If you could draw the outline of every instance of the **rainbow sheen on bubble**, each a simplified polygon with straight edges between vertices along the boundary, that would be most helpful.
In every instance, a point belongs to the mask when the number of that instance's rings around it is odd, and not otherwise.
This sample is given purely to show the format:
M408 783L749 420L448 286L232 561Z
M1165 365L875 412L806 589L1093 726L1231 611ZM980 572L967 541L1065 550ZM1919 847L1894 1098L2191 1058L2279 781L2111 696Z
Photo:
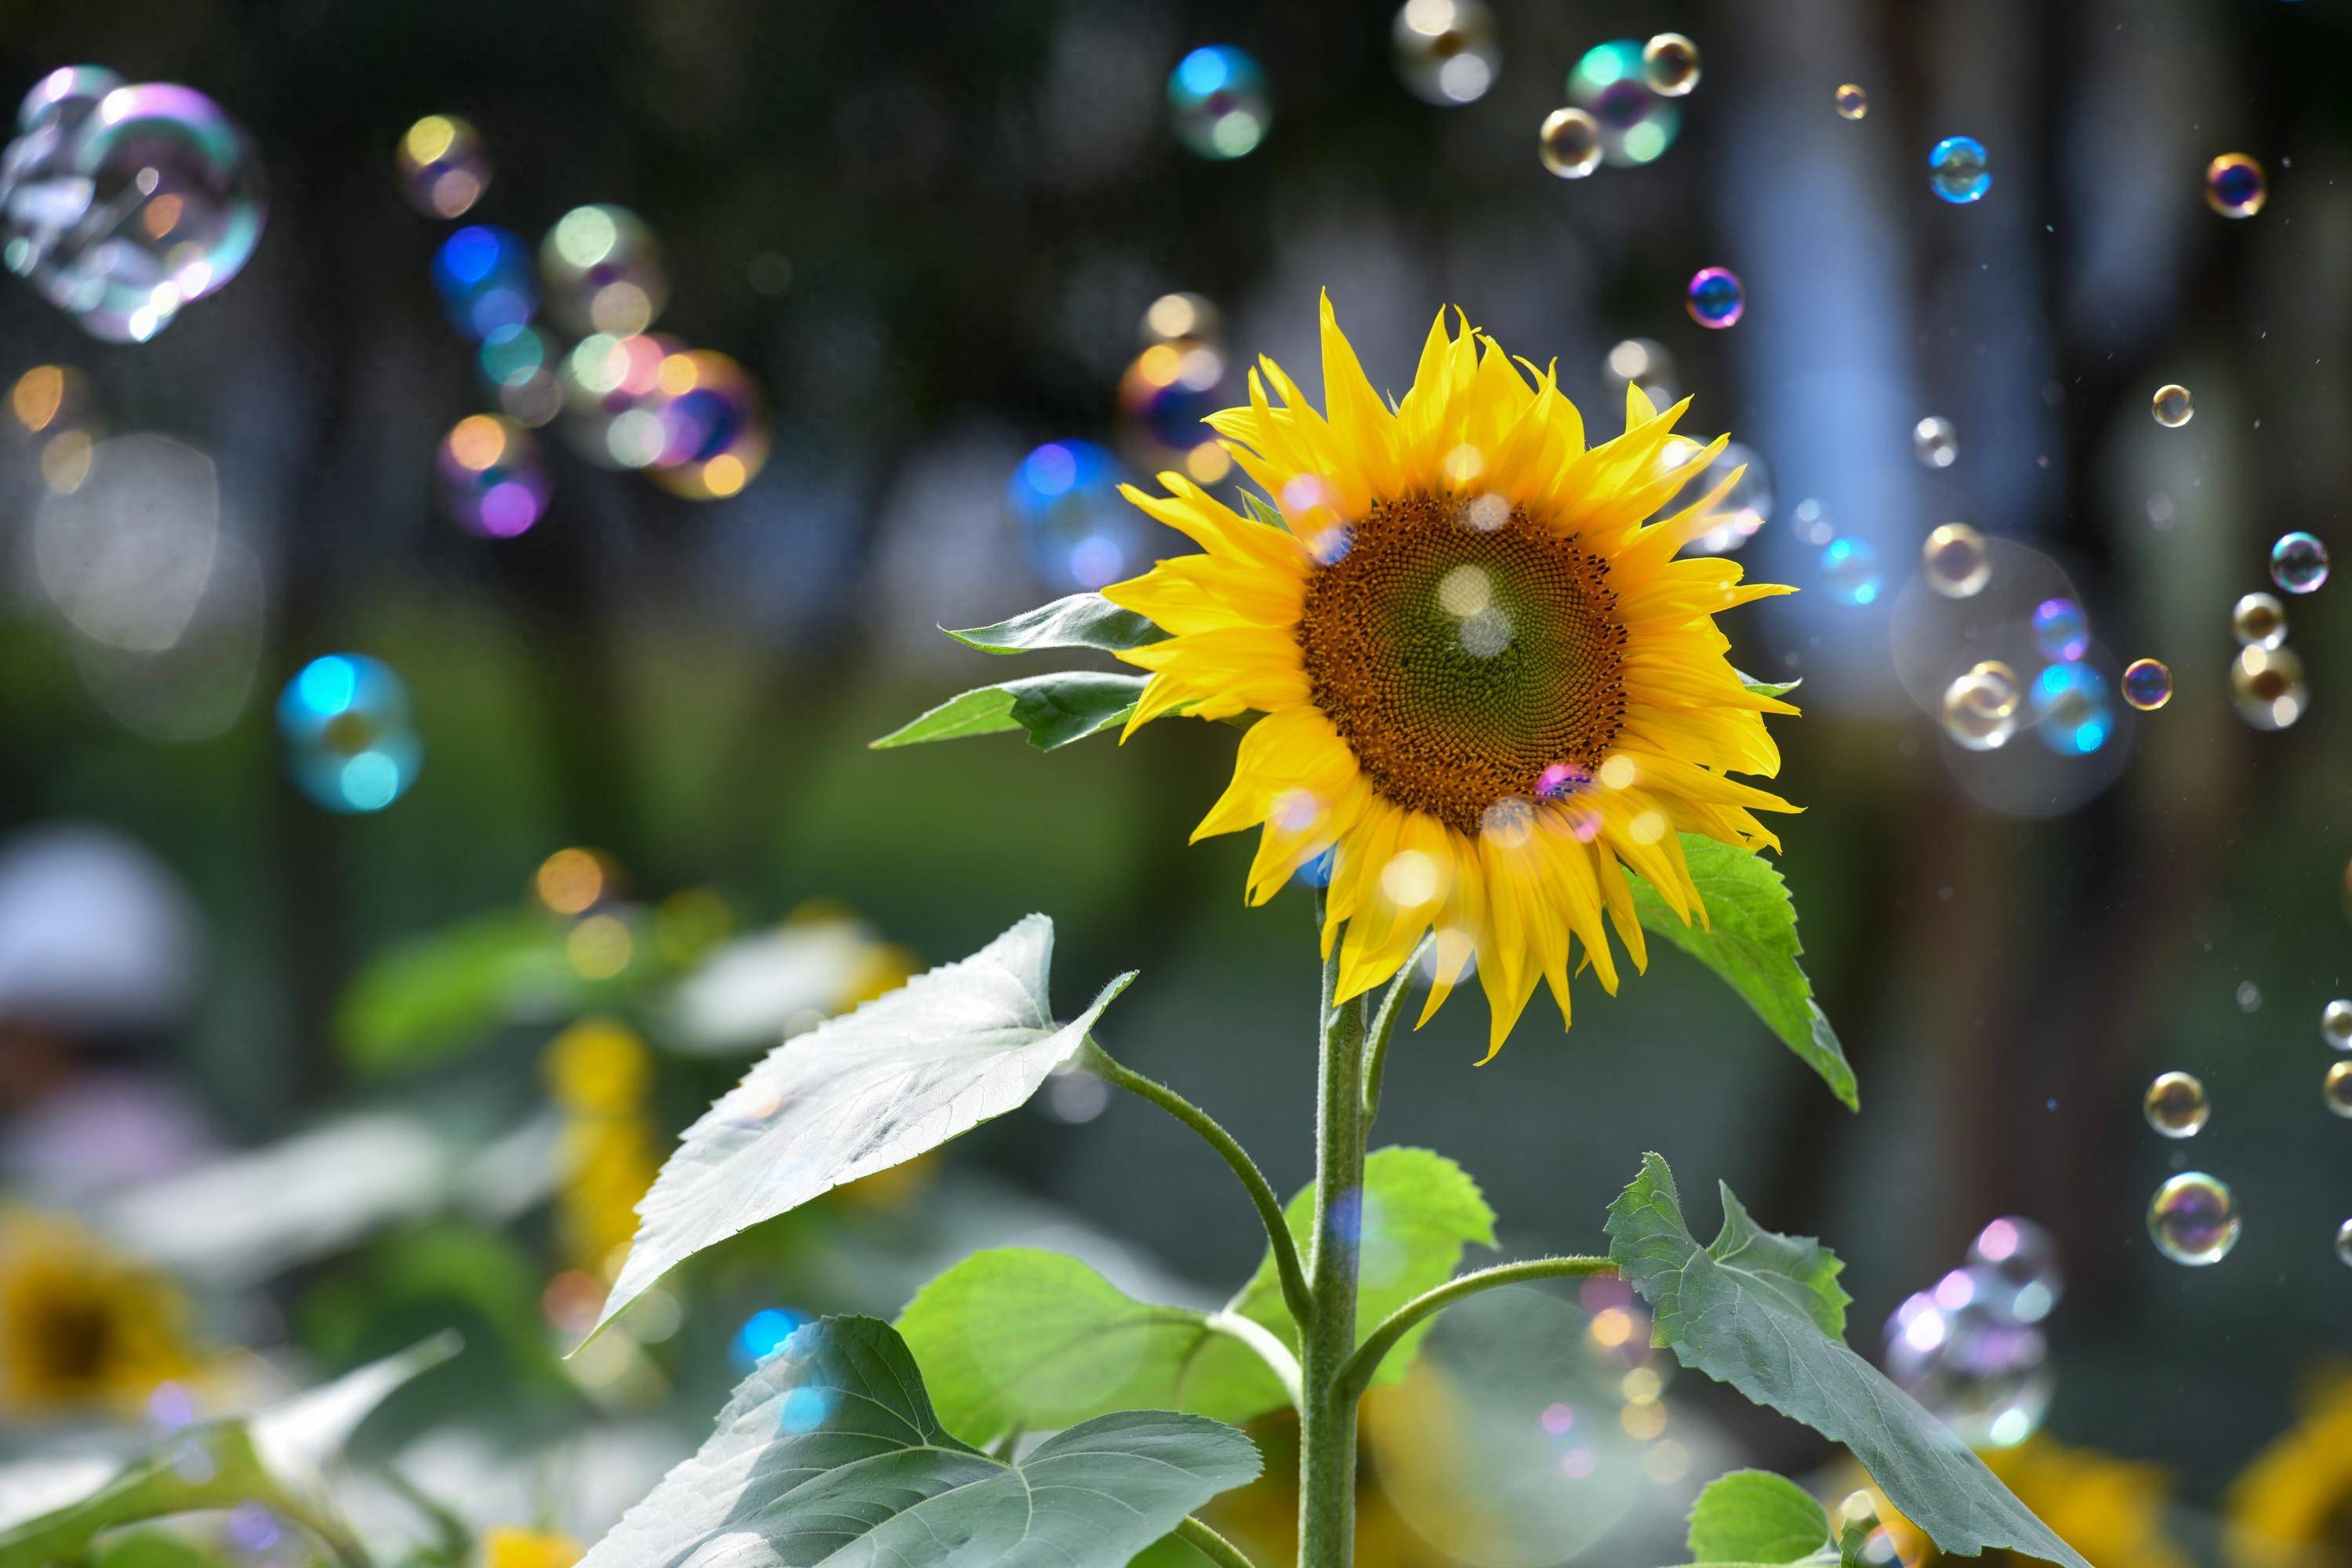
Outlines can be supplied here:
M2070 662L2081 659L2088 651L2090 639L2087 617L2080 605L2070 598L2055 597L2041 602L2031 614L2030 626L2035 646L2044 658L2056 662Z
M287 683L278 705L278 725L290 779L315 803L336 813L362 814L383 809L396 801L415 783L423 754L404 684L388 666L366 655L343 653L314 659Z
M1181 59L1170 75L1166 89L1173 132L1184 146L1205 160L1226 161L1244 157L1261 143L1271 126L1271 97L1263 70L1250 55L1238 47L1219 45L1195 48Z
M2186 425L2194 416L2193 397L2187 388L2177 384L2166 384L2158 388L2152 397L2151 407L2152 416L2158 424L2168 428L2178 428Z
M765 465L770 440L763 403L756 383L735 360L710 350L688 350L667 353L656 369L664 445L651 467L652 479L674 494L698 500L721 500L740 493Z
M2028 695L2033 731L2049 750L2064 756L2088 755L2099 750L2114 732L2115 716L2110 689L2105 676L2085 662L2065 662L2048 666L2034 679Z
M1983 198L1992 184L1988 154L1982 143L1970 136L1959 135L1945 137L1932 147L1928 160L1930 189L1939 199L1953 205L1970 205Z
M1391 45L1398 75L1409 90L1425 102L1448 107L1473 102L1486 94L1498 73L1503 60L1494 11L1482 0L1406 0L1395 15L1391 27Z
M1719 330L1736 325L1744 312L1744 288L1737 275L1726 268L1716 266L1702 268L1693 276L1686 288L1686 309L1692 319L1703 327Z
M2163 708L2170 700L2173 690L2172 678L2168 666L2154 658L2143 658L2129 664L2123 673L2120 683L2126 701L2137 710L2150 711Z
M2205 198L2213 211L2228 218L2242 219L2259 214L2267 198L2267 179L2263 164L2248 154L2233 153L2216 156L2207 166L2204 178Z
M513 232L493 226L475 225L456 230L436 248L432 266L432 279L449 324L464 337L481 342L502 329L527 324L537 311L539 300L528 247Z
M2055 1389L2043 1330L2011 1310L2016 1287L1998 1270L1979 1263L1947 1272L1930 1289L1915 1293L1901 1304L1885 1325L1886 1375L1975 1447L2007 1447L2022 1441L2039 1427Z
M2275 648L2284 642L2287 632L2287 617L2282 602L2267 593L2250 593L2241 597L2233 606L2231 620L2232 635L2241 646Z
M2211 1107L2201 1081L2189 1073L2176 1070L2164 1072L2152 1080L2143 1097L2144 1118L2154 1131L2169 1139L2185 1139L2199 1133L2210 1119Z
M1582 179L1600 167L1602 156L1601 130L1595 118L1584 110L1571 107L1554 110L1546 118L1538 129L1538 157L1546 169L1563 179Z
M1877 550L1867 540L1857 536L1841 536L1831 541L1822 551L1821 564L1825 588L1834 602L1850 606L1866 606L1877 601L1885 586Z
M402 194L417 211L427 216L450 221L472 210L490 184L491 167L483 138L470 122L455 115L435 114L419 119L401 137L394 150L394 163Z
M2257 730L2276 731L2291 727L2302 715L2309 701L2301 658L2288 647L2253 645L2242 647L2230 668L2233 703L2242 721Z
M564 431L574 448L600 467L646 469L659 462L670 440L662 415L667 397L660 380L664 360L681 346L654 334L594 333L580 341L561 363L556 375L563 389Z
M2147 1227L2159 1252L2173 1262L2192 1267L2210 1266L2223 1259L2241 1238L2242 1220L2231 1188L2222 1180L2200 1171L2179 1173L2161 1184L2150 1201Z
M1140 555L1142 541L1132 512L1116 493L1120 472L1110 453L1094 442L1072 439L1046 443L1032 450L1016 467L1008 483L1007 501L1031 564L1047 583L1065 587L1095 589L1119 579Z
M668 299L668 283L656 242L649 227L633 211L613 205L593 205L573 208L551 226L539 249L539 267L550 314L562 326L579 335L600 332L625 335L646 331L659 316Z
M1569 103L1590 113L1599 129L1603 160L1612 166L1635 166L1654 162L1670 147L1680 129L1681 110L1674 101L1653 91L1644 79L1643 44L1632 39L1619 39L1598 45L1585 53L1568 75L1566 88Z
M552 488L535 437L518 423L499 416L475 415L459 421L442 440L436 459L445 503L451 515L469 530L490 538L510 538L528 531L544 513Z
M2285 592L2300 595L2315 592L2326 582L2329 567L2328 552L2324 543L2312 533L2297 531L2285 533L2274 542L2269 555L2269 570L2273 582Z
M1982 535L1968 524L1949 521L1932 530L1922 545L1922 570L1930 589L1945 598L1960 599L1975 596L1990 583L1992 573L1990 557Z

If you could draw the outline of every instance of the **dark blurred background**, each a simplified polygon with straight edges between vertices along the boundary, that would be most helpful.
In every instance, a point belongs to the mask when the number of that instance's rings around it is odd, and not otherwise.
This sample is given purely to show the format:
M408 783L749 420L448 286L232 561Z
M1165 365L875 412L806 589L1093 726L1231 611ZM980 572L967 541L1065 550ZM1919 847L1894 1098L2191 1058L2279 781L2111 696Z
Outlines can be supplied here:
M1644 1148L1666 1153L1709 1227L1718 1176L1769 1226L1828 1237L1846 1259L1856 1345L2004 1213L2049 1227L2067 1285L2050 1322L2060 1438L2164 1464L2201 1505L2293 1419L2305 1378L2352 1347L2352 1275L2332 1249L2352 1202L2352 1129L2322 1109L2320 1008L2347 986L2352 662L2336 585L2288 603L2311 710L2278 733L2244 724L2231 703L2229 611L2288 528L2343 545L2352 288L2352 12L2333 0L1498 5L1500 73L1475 102L1434 107L1400 84L1387 5L562 4L0 5L0 92L69 62L200 87L248 129L268 177L268 228L245 273L143 345L97 342L16 279L0 289L0 380L53 362L87 374L110 431L169 434L216 463L223 527L259 564L261 631L246 695L186 740L125 718L26 566L0 616L0 831L95 822L148 847L191 897L205 944L197 1001L128 1050L191 1096L220 1144L259 1144L382 1091L333 1047L338 996L386 945L519 900L551 851L593 845L640 891L712 887L750 924L824 897L932 963L961 955L1031 909L1056 918L1060 1006L1130 965L1144 976L1104 1024L1106 1046L1216 1111L1287 1189L1307 1176L1314 963L1307 893L1243 908L1244 839L1183 843L1231 764L1231 731L1172 722L1045 755L1011 736L876 752L866 742L957 691L1014 673L931 629L988 623L1072 588L1026 549L1005 488L1025 452L1049 439L1125 445L1116 394L1152 300L1185 289L1216 302L1232 363L1268 353L1315 389L1315 300L1327 287L1377 386L1402 391L1433 312L1456 303L1615 430L1623 396L1602 360L1620 339L1662 342L1698 434L1728 429L1769 468L1772 518L1741 552L1751 574L1808 590L1732 617L1741 668L1804 683L1779 787L1807 809L1783 833L1811 974L1862 1081L1853 1117L1726 992L1673 952L1614 1002L1585 982L1565 1037L1542 1002L1483 1068L1483 1005L1465 997L1397 1047L1379 1135L1460 1155L1499 1210L1507 1250L1585 1249ZM483 539L449 521L435 477L436 444L487 395L430 279L445 224L403 202L392 149L429 113L470 120L495 171L469 221L537 237L581 203L626 205L656 235L671 292L658 329L737 359L764 391L773 452L740 496L700 503L592 463L544 431L552 500L520 538ZM2098 662L2166 659L2178 693L2080 759L1962 753L1896 678L1919 538L1954 518L2032 549L2087 606ZM992 1172L1206 1283L1240 1279L1260 1248L1223 1173L1171 1121L1128 1101L1082 1121L1024 1112L951 1150L940 1186ZM289 782L272 715L277 690L310 658L371 653L407 681L425 760L413 789L381 812L327 813ZM1699 42L1706 69L1662 155L1570 183L1540 165L1534 132L1588 48L1672 26ZM1200 44L1237 45L1264 68L1273 119L1248 156L1204 160L1170 133L1166 74ZM2243 1240L2218 1268L2180 1268L2149 1244L2148 1194L2187 1166L2223 1175L2244 1212ZM1790 513L1811 497L1885 561L1885 592L1843 604ZM1980 204L1947 205L1927 190L1927 147L1962 131L1989 147L1995 184ZM2200 1074L2215 1113L2191 1142L2152 1134L2139 1096L2164 1068ZM2268 206L2231 223L2203 200L2207 160L2237 150L2269 169ZM1815 1462L1801 1429L1685 1388L1765 1463ZM1684 280L1717 263L1745 279L1746 319L1708 333L1683 312ZM536 1042L492 1048L510 1070L416 1079L455 1105L530 1079ZM16 450L5 508L11 542L29 538L40 477ZM1958 460L1923 467L1910 432L1931 414L1957 427ZM2196 419L2168 431L2147 415L2160 383L2193 388ZM1832 110L1840 82L1868 88L1866 119ZM1127 569L1175 543L1134 532Z

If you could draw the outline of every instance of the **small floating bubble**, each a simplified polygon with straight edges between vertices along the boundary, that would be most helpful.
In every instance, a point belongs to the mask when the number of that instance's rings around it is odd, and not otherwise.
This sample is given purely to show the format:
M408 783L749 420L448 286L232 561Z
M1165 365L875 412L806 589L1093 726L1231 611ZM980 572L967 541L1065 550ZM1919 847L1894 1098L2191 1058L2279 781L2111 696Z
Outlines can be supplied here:
M1860 607L1876 602L1884 584L1876 551L1867 540L1854 536L1843 536L1833 539L1822 552L1822 568L1826 588L1836 603Z
M2241 717L2256 729L2273 731L2288 728L2298 720L2308 701L2300 658L2286 647L2243 647L2231 667L2233 699Z
M1982 535L1966 523L1951 522L1937 526L1927 537L1922 550L1923 567L1929 587L1943 597L1957 599L1971 597L1982 590L1991 576L1991 563Z
M2205 1266L2219 1262L2237 1244L2242 1225L2229 1184L2205 1173L2191 1171L2173 1175L2159 1187L2150 1203L2147 1221L2152 1239L2167 1258L2187 1266Z
M2278 647L2284 640L2287 630L2287 618L2282 603L2273 595L2258 592L2245 595L2236 602L2231 614L2231 633L2242 646L2267 649Z
M2196 1077L2182 1071L2168 1071L2154 1079L2144 1096L2144 1113L2150 1127L2167 1138L2184 1139L2194 1135L2207 1124L2210 1109L2204 1087Z
M2327 1003L2323 1010L2321 1024L2322 1037L2328 1046L2338 1051L2352 1051L2352 1000L2336 999Z
M491 179L491 169L482 139L473 124L457 116L436 114L418 120L402 137L395 150L395 162L404 195L420 212L432 218L453 219L472 209Z
M2326 583L2329 567L2328 553L2323 542L2311 533L2295 531L2283 535L2274 542L2270 554L2270 573L2276 585L2289 593L2300 595L2315 592Z
M2149 711L2163 708L2172 696L2172 683L2168 668L2160 661L2151 658L2140 658L2128 665L2122 675L2121 686L2126 702L2136 710Z
M1847 82L1838 87L1833 96L1836 111L1841 117L1850 121L1859 121L1866 116L1868 106L1867 93L1861 86Z
M2042 601L2031 614L2031 626L2035 644L2044 658L2059 663L2079 661L2089 649L2088 620L2079 604L2070 599L2058 597Z
M2352 1061L2340 1060L2330 1065L2323 1078L2323 1100L2328 1110L2338 1117L2352 1118Z
M382 809L399 798L414 781L421 763L422 745L414 729L407 688L389 667L362 654L337 654L314 659L287 683L278 707L278 724L293 782L320 805L336 812L365 813Z
M1548 114L1539 130L1538 153L1542 163L1550 172L1562 178L1580 179L1591 174L1601 164L1602 154L1600 128L1592 115L1579 108L1561 108Z
M1949 468L1957 458L1958 448L1957 431L1951 420L1939 416L1930 416L1918 421L1911 434L1915 454L1923 465L1932 469Z
M1822 502L1816 498L1807 498L1798 503L1791 514L1790 530L1801 542L1816 547L1827 545L1837 537L1837 532Z
M1650 90L1664 98L1685 97L1695 89L1700 79L1700 58L1696 45L1685 35L1669 32L1654 36L1643 50L1643 79Z
M2012 680L2003 672L1996 672L1987 665L1981 665L1957 679L1946 689L1941 710L1941 726L1955 742L1970 751L1991 751L2004 745L2016 731L2019 697Z
M669 297L667 276L652 230L635 213L614 205L593 205L576 207L556 221L543 238L538 259L550 312L577 335L603 332L624 336L645 331L659 315Z
M1586 51L1566 78L1567 101L1589 112L1599 125L1603 161L1615 167L1636 166L1652 163L1666 151L1678 132L1682 110L1676 101L1652 91L1643 79L1643 45L1628 37L1601 43Z
M1704 327L1721 330L1734 325L1744 312L1744 289L1737 275L1723 267L1707 267L1694 274L1687 288L1686 308L1693 320Z
M2347 1218L2339 1226L2336 1232L2334 1245L2336 1254L2340 1260L2348 1266L2352 1266L2352 1218Z
M2168 384L2158 388L2152 400L2152 416L2158 423L2168 428L2178 428L2189 423L2193 415L2193 399L2188 389L2176 384Z
M1193 49L1172 69L1166 89L1175 134L1192 152L1213 162L1244 157L1263 141L1271 121L1271 100L1263 71L1249 53L1229 46L1213 46Z
M2034 680L2029 696L2036 734L2049 749L2062 755L2087 755L2099 750L2114 731L2114 716L2105 679L2089 664L2066 661L2046 667Z
M1401 80L1418 99L1442 107L1473 102L1489 90L1503 60L1494 15L1484 0L1407 0L1396 13L1391 29L1391 45Z
M1929 160L1931 190L1943 201L1956 205L1974 204L1985 195L1992 182L1986 150L1975 138L1951 135L1939 141L1931 151Z
M1628 384L1641 387L1655 406L1664 407L1675 401L1675 368L1670 353L1658 341L1635 337L1618 342L1605 359L1604 374L1620 405L1623 404L1622 391Z
M2262 209L2267 196L2267 181L2262 163L2247 154L2231 153L2215 157L2208 165L2205 176L2206 198L2212 210L2229 218L2239 219L2252 216Z

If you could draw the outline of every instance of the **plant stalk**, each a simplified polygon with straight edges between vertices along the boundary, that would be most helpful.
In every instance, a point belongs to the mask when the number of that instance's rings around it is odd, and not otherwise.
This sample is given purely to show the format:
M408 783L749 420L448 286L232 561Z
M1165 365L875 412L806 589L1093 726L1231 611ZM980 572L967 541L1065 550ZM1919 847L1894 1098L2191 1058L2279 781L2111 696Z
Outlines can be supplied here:
M1312 1312L1302 1321L1299 1568L1349 1568L1352 1562L1357 1445L1357 1398L1346 1389L1343 1373L1356 1346L1360 1226L1366 1135L1365 1058L1370 1028L1370 998L1335 1001L1339 972L1337 948L1323 966L1313 1232L1307 1274ZM1318 896L1318 928L1324 910Z

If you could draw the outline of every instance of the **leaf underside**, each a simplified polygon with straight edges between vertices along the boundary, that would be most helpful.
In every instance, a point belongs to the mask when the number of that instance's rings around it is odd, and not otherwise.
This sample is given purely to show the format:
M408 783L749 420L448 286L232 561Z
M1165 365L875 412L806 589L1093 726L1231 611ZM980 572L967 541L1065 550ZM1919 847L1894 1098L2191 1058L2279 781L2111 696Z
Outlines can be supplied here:
M1024 730L1032 744L1047 752L1126 722L1149 678L1115 672L1062 671L1023 679L969 690L932 709L899 729L868 743L870 749L890 749L907 745Z
M1822 1505L1793 1481L1765 1470L1743 1469L1717 1478L1704 1489L1692 1509L1686 1540L1694 1563L1791 1563L1827 1549L1832 1538Z
M989 626L961 630L942 628L951 637L979 650L1000 655L1055 649L1087 648L1108 652L1122 651L1165 640L1170 635L1139 613L1115 605L1098 593L1078 593Z

